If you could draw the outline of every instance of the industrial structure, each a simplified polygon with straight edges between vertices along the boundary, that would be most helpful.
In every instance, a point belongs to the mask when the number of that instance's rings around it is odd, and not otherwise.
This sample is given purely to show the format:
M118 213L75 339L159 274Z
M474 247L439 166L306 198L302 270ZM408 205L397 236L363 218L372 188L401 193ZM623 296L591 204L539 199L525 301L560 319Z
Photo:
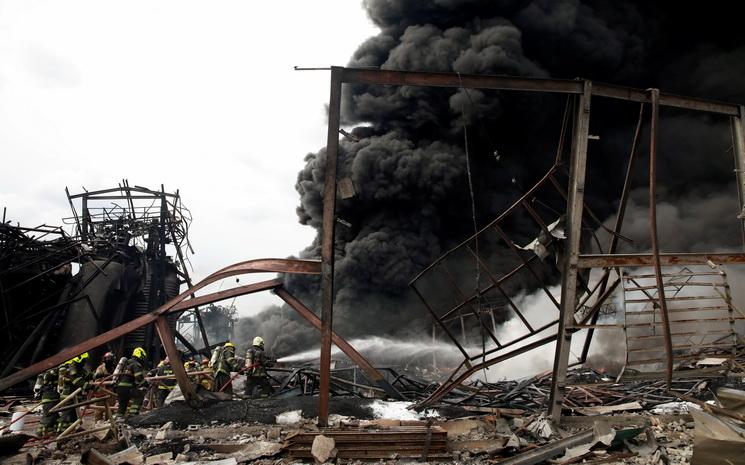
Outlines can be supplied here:
M661 253L657 236L656 197L658 117L661 106L730 117L741 206L745 204L745 136L742 106L582 80L564 80L332 67L326 157L321 260L265 259L244 261L224 268L193 285L188 277L183 250L186 246L185 221L178 195L122 185L117 189L68 196L83 203L72 210L81 235L73 247L93 247L83 276L107 277L109 267L125 270L132 238L142 238L140 266L147 270L136 310L128 320L109 321L76 339L76 343L45 359L26 358L23 367L0 379L0 392L83 352L109 344L154 343L156 334L172 362L180 360L175 342L175 316L193 309L195 319L200 319L199 307L250 293L271 290L320 332L319 425L327 426L329 414L331 343L338 345L384 393L393 398L403 397L401 380L393 384L333 330L334 284L334 237L342 85L349 84L440 87L561 94L568 98L553 165L537 183L502 214L434 262L411 280L411 287L430 314L438 329L448 337L463 356L463 362L445 381L418 400L417 408L435 405L456 389L464 386L477 371L555 341L554 366L544 407L553 418L559 418L572 387L569 373L572 336L586 329L580 363L584 362L596 331L611 327L598 321L616 291L623 288L627 304L642 304L627 308L623 325L629 345L628 365L663 366L660 372L649 374L669 386L683 372L677 372L680 360L709 355L735 360L740 342L734 323L744 316L734 307L723 265L745 263L745 252ZM618 210L613 227L607 227L584 203L591 104L598 99L639 104L639 116L632 139L623 191L618 193ZM629 177L642 146L642 127L647 120L650 126L648 178L650 253L618 254L618 245L629 195ZM207 285L229 277L255 273L313 274L322 276L320 318L288 291L282 279L276 278L197 296ZM515 302L508 283L519 275L544 292L552 309L546 321L536 321ZM494 308L510 311L524 325L525 333L509 340L499 339L493 316ZM197 406L200 400L180 363L173 363L174 372L186 400ZM510 222L532 223L536 240L527 246L510 236ZM476 328L484 337L479 351L462 344L467 327ZM710 316L700 316L703 306L673 306L672 301L696 302L710 298ZM123 204L114 210L92 206L96 200L112 200L112 195ZM662 357L638 357L650 348L644 341L663 346ZM555 272L560 276L560 292L551 289L545 278ZM176 247L176 261L170 262L164 251L168 242ZM717 293L691 294L683 290L706 287ZM135 207L134 200L154 202L154 208ZM587 253L586 243L593 243L599 253ZM499 263L518 263L505 271ZM210 347L202 325L203 346ZM79 311L71 314L84 318L83 302ZM462 263L469 263L469 273L462 273ZM187 290L176 292L181 283L189 284Z

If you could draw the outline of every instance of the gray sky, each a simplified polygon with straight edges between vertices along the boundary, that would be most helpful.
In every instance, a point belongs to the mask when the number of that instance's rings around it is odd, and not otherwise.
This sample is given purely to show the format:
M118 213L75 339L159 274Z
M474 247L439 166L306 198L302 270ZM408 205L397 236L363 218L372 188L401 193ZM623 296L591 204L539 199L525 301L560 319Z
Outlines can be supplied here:
M131 184L180 192L193 217L190 237L196 253L192 258L194 277L200 278L225 265L252 258L283 257L296 253L311 242L315 231L298 224L294 209L299 202L293 185L306 153L325 145L329 72L296 72L292 66L344 65L362 40L377 33L358 1L346 0L256 2L252 1L16 1L0 1L0 152L3 162L0 205L8 208L8 218L26 225L57 224L71 213L63 190L67 186L74 192L115 187L122 178L128 178ZM243 298L237 304L244 315L279 299L268 294Z

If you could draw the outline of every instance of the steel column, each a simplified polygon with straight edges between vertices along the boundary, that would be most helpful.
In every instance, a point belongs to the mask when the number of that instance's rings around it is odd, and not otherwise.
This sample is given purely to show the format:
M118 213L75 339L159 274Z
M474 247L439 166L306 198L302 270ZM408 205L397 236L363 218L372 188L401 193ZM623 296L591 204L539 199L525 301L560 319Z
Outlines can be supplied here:
M666 355L666 376L668 390L671 385L673 366L673 352L669 319L665 295L665 284L662 277L658 240L656 206L656 167L657 137L659 118L659 89L650 89L651 113L650 145L649 152L649 213L650 235L654 269L656 280L658 306L661 314Z
M733 129L733 147L735 158L737 184L741 211L740 216L743 235L743 244L745 247L745 131L743 119L745 116L745 106L740 106L739 115L731 117L731 122Z
M155 322L155 326L162 344L165 350L177 382L185 400L192 406L198 405L200 399L196 392L187 375L182 361L174 341L174 335L165 316L161 316Z
M549 413L554 420L558 420L561 416L571 344L575 308L577 301L578 267L582 221L584 206L583 201L585 181L592 87L591 81L584 81L584 91L577 99L573 131L567 212L565 249L562 278L560 314L549 405Z
M319 426L328 426L332 329L334 290L334 247L335 209L337 185L336 180L339 136L341 93L343 67L331 67L331 78L327 139L325 177L323 200L321 290L321 343L320 366L319 401L319 413L318 422Z

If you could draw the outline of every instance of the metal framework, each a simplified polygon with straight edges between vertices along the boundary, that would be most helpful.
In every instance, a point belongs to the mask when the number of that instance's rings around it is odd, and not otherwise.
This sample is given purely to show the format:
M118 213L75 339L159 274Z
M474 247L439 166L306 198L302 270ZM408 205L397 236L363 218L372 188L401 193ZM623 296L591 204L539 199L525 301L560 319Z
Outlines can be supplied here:
M79 240L66 234L62 228L42 225L33 228L12 225L3 218L0 228L0 334L4 341L0 351L0 376L4 376L19 363L32 363L42 357L50 331L64 306L74 301L85 300L83 296L73 295L61 303L58 301L71 274L71 263L79 260L81 256L81 245ZM83 304L90 306L90 302L86 300Z
M138 186L131 186L125 178L116 188L85 192L72 195L66 190L73 217L64 219L67 224L75 224L80 240L97 248L109 249L112 256L119 251L110 242L128 240L148 250L153 263L153 271L147 281L147 289L152 296L147 306L142 306L137 313L141 315L166 302L166 268L170 259L167 255L166 246L170 245L174 251L177 264L174 270L179 279L179 285L186 284L189 288L193 284L187 266L189 252L194 253L187 236L191 220L190 213L183 204L179 191L174 193L166 192L162 184L160 191ZM194 307L194 318L205 349L209 349L210 345L199 308ZM142 329L139 339L152 340L152 332ZM193 352L197 351L178 331L176 335ZM79 213L76 204L80 207Z
M725 271L706 267L685 268L667 271L663 275L669 319L670 337L674 364L684 364L703 355L715 357L735 357L739 339L735 327L735 321L745 319L733 305L729 285ZM659 344L665 337L661 311L654 305L658 299L655 275L649 272L623 269L625 318L622 326L626 336L627 353L625 366L640 370L647 369L656 369L659 364L667 363L667 359L659 357Z
M557 340L549 409L552 418L559 418L563 403L572 333L587 327L589 333L583 356L587 353L600 306L612 293L620 279L610 282L611 268L619 266L618 262L634 258L615 254L627 200L631 167L639 149L644 107L649 107L651 116L649 183L650 222L652 253L639 258L654 267L657 292L657 303L664 321L663 328L669 342L669 327L661 267L665 260L679 264L701 259L704 255L688 256L681 254L662 255L659 251L656 229L656 151L659 107L664 106L724 115L731 118L741 207L745 205L745 137L743 106L733 104L661 93L657 89L643 90L582 80L537 79L517 77L470 75L331 67L331 77L325 182L323 200L322 261L322 334L319 421L321 425L327 425L331 335L334 294L334 233L341 90L343 84L356 84L488 89L566 94L572 97L574 104L568 179L565 187L556 187L565 191L566 206L562 257L558 265L561 271L561 294L557 303L555 296L550 297L559 310L556 333L523 345L512 351L483 361L480 365L493 364L551 341ZM640 114L616 223L607 253L583 257L580 249L583 223L587 221L584 200L588 132L592 99L600 97L641 103ZM444 388L452 389L475 371L470 362L472 356L457 341L441 317L429 309L440 326L459 347L465 359L458 375L454 374ZM590 294L596 297L590 309L579 308L589 301L581 298L586 286L578 271L584 267L599 267L605 269L602 279ZM477 283L478 288L472 296L459 291L459 299L454 311L471 311L483 290L481 283ZM490 225L503 247L515 252L516 246L500 227L498 220ZM539 215L533 215L532 205L521 203L509 209L508 214L519 208L527 212L544 231L547 222ZM500 349L510 343L496 340L476 309L474 314L485 334ZM461 249L472 255L477 265L487 271L486 259L462 244ZM666 349L667 379L669 384L672 376L672 347L668 342ZM505 276L497 276L487 272L491 288L498 292ZM516 252L523 263L517 269L530 273L534 262ZM745 254L727 254L727 260L713 263L745 262ZM523 316L527 330L537 337L537 332ZM458 288L457 278L453 277L451 287ZM583 317L579 322L575 317L578 309ZM534 189L544 188L545 178ZM510 305L519 317L520 310ZM549 170L549 179L555 175Z
M238 263L222 269L212 274L157 309L149 313L72 347L67 348L55 355L14 373L0 380L0 392L10 387L60 364L80 354L120 338L151 323L155 325L162 344L173 366L174 374L186 400L193 404L197 404L199 399L186 374L174 341L174 335L166 317L199 306L234 297L267 290L273 290L315 328L319 329L321 325L319 318L284 288L282 279L273 279L195 297L195 293L216 281L237 275L259 273L320 274L320 262L309 260L277 259L260 259ZM398 398L403 397L368 361L347 342L333 332L331 336L335 344L374 382L389 395Z

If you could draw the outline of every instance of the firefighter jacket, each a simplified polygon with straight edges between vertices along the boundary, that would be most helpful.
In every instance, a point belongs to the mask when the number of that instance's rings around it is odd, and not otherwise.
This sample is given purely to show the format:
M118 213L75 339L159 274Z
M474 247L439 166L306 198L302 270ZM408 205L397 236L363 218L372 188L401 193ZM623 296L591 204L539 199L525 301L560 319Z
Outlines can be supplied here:
M174 372L170 363L162 362L158 365L156 372L156 376L173 376ZM177 383L176 378L170 379L158 380L158 389L163 390L173 390Z
M226 347L222 352L214 368L215 375L222 373L229 374L234 371L238 371L240 369L242 360L241 360L235 356L235 349L231 347Z
M43 374L41 380L41 394L42 404L50 403L59 401L59 395L57 390L58 382L58 369L50 369Z
M92 379L92 374L85 367L84 363L80 362L72 362L69 366L68 372L71 379L72 385L76 388L83 388L84 392L88 386L88 382Z
M111 374L106 364L107 363L102 362L95 370L93 375L94 379L99 379L104 378Z
M143 366L139 359L132 357L126 360L121 373L118 378L117 387L142 387L145 383Z
M263 348L257 346L253 346L246 352L246 375L252 377L266 377L267 375L266 369L270 362Z

